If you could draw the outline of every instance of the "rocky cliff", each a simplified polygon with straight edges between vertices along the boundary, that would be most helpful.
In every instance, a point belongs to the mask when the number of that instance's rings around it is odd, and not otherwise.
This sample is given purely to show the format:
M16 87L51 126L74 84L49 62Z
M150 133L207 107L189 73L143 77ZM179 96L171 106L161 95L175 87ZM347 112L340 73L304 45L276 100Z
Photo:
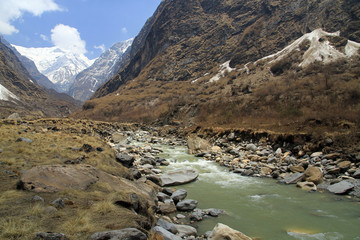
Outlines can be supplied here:
M269 67L276 67L273 62L268 65L258 62L249 69L247 64L279 52L299 38L318 29L331 33L340 32L336 37L318 39L318 41L329 41L332 47L344 50L347 41L360 42L360 4L356 1L346 1L324 0L320 1L304 0L291 1L261 0L252 1L218 0L204 0L188 1L164 0L135 39L128 59L117 75L101 87L95 94L93 100L85 103L83 115L93 118L145 121L161 118L188 120L198 122L213 120L219 122L233 122L236 118L248 116L279 118L283 115L294 115L295 109L300 109L299 114L313 117L315 109L309 110L307 104L314 104L310 100L295 98L289 90L306 90L304 83L300 88L293 82L285 84L283 80L297 79L314 84L320 95L337 95L339 88L333 86L341 86L340 80L346 78L341 74L347 74L349 89L358 89L356 80L359 76L356 69L357 58L336 64L340 69L336 70L337 76L329 80L323 73L334 69L325 69L322 60L315 61L316 69L302 68L295 68L296 62L300 63L304 53L309 47L307 41L303 43L301 51L292 51L291 60L293 64L279 63L281 74L270 74ZM340 105L349 102L357 104L357 93L350 93L344 90ZM267 97L273 106L267 108L269 116L264 115L263 99ZM300 93L314 100L309 91ZM319 89L323 81L327 82L323 90ZM282 87L273 87L277 81ZM273 89L286 91L274 93Z
M72 99L67 99L59 93L49 93L42 89L30 75L19 59L16 56L13 51L0 42L0 83L1 87L0 96L0 100L1 110L0 117L6 117L13 113L17 112L21 115L52 116L62 116L71 112L77 109L76 103Z

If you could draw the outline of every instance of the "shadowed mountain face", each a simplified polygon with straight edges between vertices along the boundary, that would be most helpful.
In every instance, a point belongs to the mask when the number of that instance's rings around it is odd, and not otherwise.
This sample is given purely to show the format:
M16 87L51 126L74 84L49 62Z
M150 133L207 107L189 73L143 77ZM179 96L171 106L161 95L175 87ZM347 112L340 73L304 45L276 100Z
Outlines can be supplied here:
M93 99L84 105L84 114L89 117L107 119L155 119L168 114L178 115L179 107L188 106L187 111L188 116L199 116L205 104L208 108L214 102L250 101L246 95L246 100L234 96L239 92L254 92L254 88L265 87L264 83L274 76L266 76L269 71L253 66L253 74L232 73L231 80L225 73L235 69L243 69L244 65L280 51L300 37L317 29L332 33L340 30L339 40L331 41L340 48L345 46L347 40L360 42L360 2L353 0L348 1L326 0L320 1L304 0L289 1L263 0L200 0L190 1L164 0L137 37L118 74L105 84L94 94ZM223 71L217 83L203 84ZM293 57L292 63L299 61L302 56L300 53ZM218 69L222 63L227 63L225 70ZM316 75L324 70L318 69ZM145 114L146 110L152 114ZM306 50L306 42L303 49Z
M0 96L0 102L1 110L0 117L7 117L12 113L17 112L21 115L46 116L62 116L77 109L76 104L74 100L55 92L47 92L37 85L34 79L30 75L26 69L12 51L1 42L0 43L0 83L1 87Z

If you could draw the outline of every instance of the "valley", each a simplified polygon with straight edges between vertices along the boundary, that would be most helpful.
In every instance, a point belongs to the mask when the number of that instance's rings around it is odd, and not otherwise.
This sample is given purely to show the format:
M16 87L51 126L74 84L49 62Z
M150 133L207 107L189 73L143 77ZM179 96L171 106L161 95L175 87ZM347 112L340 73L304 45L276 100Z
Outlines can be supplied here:
M360 165L360 1L314 0L279 1L275 0L196 0L192 1L164 0L156 4L157 8L135 35L123 22L111 22L96 32L97 24L86 24L80 37L80 24L94 20L84 17L72 26L57 22L46 36L38 28L28 40L39 47L25 47L7 42L6 37L0 36L0 201L0 239L48 240L103 239L177 240L226 239L237 240L280 239L359 240ZM72 10L57 5L56 0L38 0L50 3L47 16L23 7L5 23L0 17L0 33L17 21L29 21L25 12L38 19L53 16L67 16ZM109 7L105 15L98 9L109 4L105 3L90 10L99 22L108 17L133 15L121 9L111 16ZM73 0L74 5L82 4L83 11L100 3ZM109 30L116 39L105 39ZM25 32L17 25L17 35Z

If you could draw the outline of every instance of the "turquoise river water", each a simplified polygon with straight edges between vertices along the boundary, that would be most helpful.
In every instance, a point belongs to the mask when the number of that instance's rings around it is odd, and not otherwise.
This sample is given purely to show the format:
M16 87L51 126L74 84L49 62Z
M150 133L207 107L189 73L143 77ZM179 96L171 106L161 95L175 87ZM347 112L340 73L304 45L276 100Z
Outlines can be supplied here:
M360 203L342 196L338 196L325 193L310 193L302 191L294 186L280 185L275 180L262 178L244 177L238 174L229 172L225 167L219 167L217 163L201 159L188 154L186 147L172 147L160 145L164 152L161 156L172 162L169 166L161 169L165 172L176 169L195 169L199 171L199 179L192 183L175 187L178 189L182 188L188 191L188 199L194 199L199 201L198 208L204 209L211 208L218 208L226 211L226 213L217 218L208 218L197 224L199 234L203 234L212 229L219 221L256 239L279 240L295 239L310 240L360 240Z

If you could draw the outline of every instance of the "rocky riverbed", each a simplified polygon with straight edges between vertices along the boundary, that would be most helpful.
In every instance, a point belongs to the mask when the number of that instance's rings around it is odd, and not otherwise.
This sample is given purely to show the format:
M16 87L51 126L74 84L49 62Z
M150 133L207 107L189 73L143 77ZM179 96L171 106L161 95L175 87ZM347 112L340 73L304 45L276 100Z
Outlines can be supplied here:
M2 186L3 196L0 200L1 209L9 208L12 200L11 195L22 196L20 212L22 208L33 208L26 218L34 218L34 222L45 218L50 223L48 231L61 230L61 226L70 226L72 208L78 209L76 221L81 221L71 225L81 227L83 233L92 232L91 239L121 239L125 236L135 236L139 239L158 239L159 234L165 239L216 239L220 236L232 235L232 239L251 239L242 233L220 224L206 234L198 237L195 223L205 218L214 218L225 213L219 209L199 209L197 199L187 199L187 193L180 185L197 180L198 172L190 169L180 169L170 172L162 172L161 167L172 163L161 157L162 151L160 145L173 146L187 146L190 153L200 158L215 162L230 169L234 173L249 177L272 178L283 184L293 184L306 191L327 191L336 194L347 194L357 200L360 196L360 185L359 154L350 154L332 149L333 139L325 139L324 151L311 151L306 144L293 146L275 144L268 139L247 139L237 136L237 132L201 138L191 134L182 134L170 127L156 128L95 122L64 120L41 120L33 122L11 120L2 122L2 133L4 137L0 149L0 163L4 168L0 176L6 184ZM69 239L63 234L40 232L36 235L37 239L52 239L57 236L61 239ZM112 223L111 211L117 211L121 215L130 218L119 224ZM7 185L12 186L16 181L18 189L27 191L14 193ZM58 228L53 227L57 219L51 216L59 216L61 223ZM93 220L99 221L102 215L101 225L90 225ZM78 234L74 228L70 231L72 238ZM110 231L93 231L104 227ZM10 220L5 220L4 225L11 224ZM0 233L4 233L8 230L2 227ZM116 226L130 226L118 229ZM90 208L91 214L84 210ZM86 220L84 214L92 220ZM31 215L36 210L36 217ZM18 159L16 163L12 158Z

